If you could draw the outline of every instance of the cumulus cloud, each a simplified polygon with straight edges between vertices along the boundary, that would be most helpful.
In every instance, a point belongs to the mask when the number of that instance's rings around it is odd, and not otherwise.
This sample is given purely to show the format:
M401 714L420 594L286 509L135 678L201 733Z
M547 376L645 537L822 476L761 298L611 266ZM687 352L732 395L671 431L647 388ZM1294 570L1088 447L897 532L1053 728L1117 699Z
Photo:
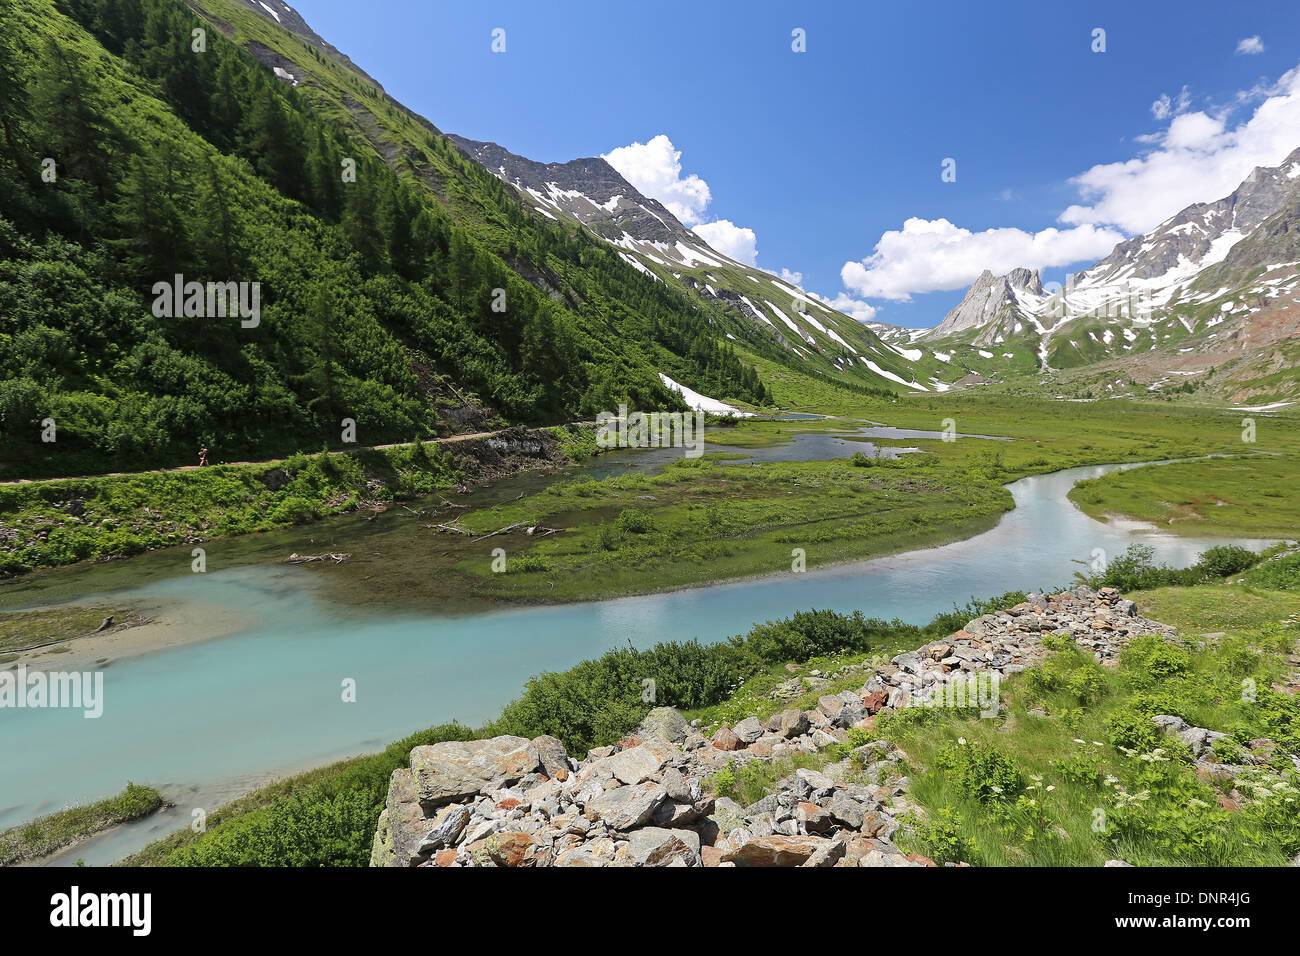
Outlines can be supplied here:
M869 321L877 315L878 310L866 302L854 298L844 292L840 292L833 300L813 292L809 292L812 297L824 303L831 308L862 322Z
M802 286L803 276L802 272L792 271L782 267L779 274L782 279L796 286Z
M692 230L714 249L737 261L751 266L756 265L757 254L755 233L751 228L737 226L729 220L721 219L713 222L696 224Z
M717 251L747 265L756 265L757 251L757 236L751 228L738 226L726 218L705 222L705 211L713 197L707 182L694 173L683 176L682 154L665 134L659 134L643 144L639 142L613 149L602 157L633 186L644 195L659 201L677 218Z
M637 142L613 149L602 157L633 186L643 194L659 201L687 226L701 221L705 209L711 200L711 194L707 183L697 175L682 176L681 153L666 135L659 134L644 144Z
M1179 210L1195 202L1212 201L1230 193L1257 166L1277 166L1300 142L1300 67L1285 74L1267 90L1253 89L1237 96L1235 106L1261 99L1251 116L1234 125L1230 121L1233 107L1214 113L1193 110L1174 117L1165 130L1143 139L1154 146L1145 154L1125 161L1097 165L1071 180L1085 202L1067 207L1058 220L1067 225L1111 225L1132 234L1146 232Z
M1237 54L1250 55L1263 53L1265 49L1264 45L1259 35L1256 35L1240 40L1235 51Z
M1225 197L1257 166L1276 166L1300 144L1300 66L1273 82L1237 93L1225 108L1189 111L1191 97L1186 87L1176 96L1163 96L1152 104L1152 114L1169 122L1157 133L1135 138L1147 148L1132 159L1095 166L1070 180L1079 192L1081 202L1068 206L1058 217L1059 226L1031 233L1017 228L992 228L977 233L944 219L907 219L902 229L884 233L868 258L844 263L840 276L846 288L864 297L906 301L914 294L964 288L986 268L1000 275L1014 267L1046 268L1102 258L1125 236L1144 233L1188 205ZM1249 116L1233 121L1250 108Z
M1085 225L1067 229L1048 228L1034 234L1017 228L993 228L978 232L956 226L946 219L928 220L910 217L901 230L891 230L882 235L871 256L863 260L846 262L840 273L845 287L863 296L909 302L912 294L961 288L969 284L986 268L1000 275L1016 267L1047 268L1104 256L1124 236L1116 230Z

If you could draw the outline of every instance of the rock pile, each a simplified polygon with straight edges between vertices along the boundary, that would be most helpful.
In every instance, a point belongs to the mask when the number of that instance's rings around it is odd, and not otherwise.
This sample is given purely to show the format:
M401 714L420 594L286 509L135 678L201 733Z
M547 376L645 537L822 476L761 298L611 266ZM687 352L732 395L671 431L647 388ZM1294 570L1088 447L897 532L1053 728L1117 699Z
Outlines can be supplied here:
M1140 634L1173 634L1173 629L1137 616L1136 606L1111 589L1080 588L1055 595L1033 595L1018 607L976 618L952 636L898 656L874 671L859 690L823 695L812 710L786 709L763 721L751 716L706 737L670 707L653 710L633 736L574 760L556 738L503 736L486 740L441 743L413 748L409 768L395 770L374 840L372 866L933 866L925 857L905 854L892 843L907 803L907 779L897 766L906 756L889 742L873 740L819 771L801 768L778 782L774 792L746 807L704 791L708 778L729 765L817 751L849 740L849 729L870 727L879 713L944 699L934 691L965 677L1015 673L1045 656L1041 636L1068 632L1103 663L1111 662L1126 641Z

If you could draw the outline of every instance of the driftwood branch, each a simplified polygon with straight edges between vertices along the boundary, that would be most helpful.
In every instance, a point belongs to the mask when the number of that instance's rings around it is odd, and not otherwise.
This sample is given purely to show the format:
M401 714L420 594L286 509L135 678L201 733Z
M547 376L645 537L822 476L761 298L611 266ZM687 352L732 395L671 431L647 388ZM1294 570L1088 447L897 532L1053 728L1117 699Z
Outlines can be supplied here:
M286 559L287 563L298 564L306 563L331 561L337 565L347 560L351 557L351 553L328 553L313 555L300 555L294 552Z
M524 522L519 522L495 531L474 539L474 543L475 543L500 534L507 533L521 526Z

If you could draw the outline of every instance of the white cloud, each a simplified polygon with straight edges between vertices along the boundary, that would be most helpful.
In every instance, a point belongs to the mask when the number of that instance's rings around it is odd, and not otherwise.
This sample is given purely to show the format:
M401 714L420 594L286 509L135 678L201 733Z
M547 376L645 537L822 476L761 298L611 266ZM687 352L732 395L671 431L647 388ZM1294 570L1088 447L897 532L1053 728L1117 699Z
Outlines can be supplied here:
M710 223L701 223L693 227L693 231L704 239L712 248L737 261L751 266L756 265L757 252L756 245L756 235L752 229L737 226L729 220L721 219Z
M803 279L803 273L782 268L779 273L781 278L794 285L801 287Z
M1300 70L1298 66L1272 84L1261 84L1237 93L1224 108L1187 112L1192 97L1185 86L1176 97L1165 95L1152 104L1152 114L1170 121L1164 130L1134 139L1151 147L1133 159L1095 166L1071 180L1083 201L1068 207L1057 219L1064 228L1049 228L1033 233L1014 228L993 228L975 233L943 219L907 219L902 229L884 233L867 259L845 262L840 275L847 289L866 297L907 301L914 294L965 287L986 268L999 275L1015 267L1046 268L1101 258L1124 236L1146 232L1193 202L1213 201L1230 193L1256 166L1275 166L1300 145ZM1233 112L1253 107L1253 113L1239 122L1231 123Z
M1216 200L1230 193L1257 166L1275 166L1300 144L1300 68L1285 73L1273 87L1240 92L1231 106L1215 113L1196 111L1175 116L1164 131L1140 139L1153 145L1152 150L1130 160L1094 166L1071 181L1079 190L1084 203L1069 206L1058 219L1068 225L1114 225L1131 234L1144 233L1191 203ZM1233 108L1263 98L1250 117L1233 126L1229 122Z
M866 302L856 299L844 292L840 292L833 300L813 292L808 293L830 307L859 321L866 322L874 318L877 314L878 310Z
M1179 115L1186 111L1190 103L1190 94L1188 86L1184 86L1175 99L1164 93L1150 105L1151 113L1156 120L1162 121L1170 117Z
M660 202L677 218L719 252L747 265L756 265L757 249L756 235L752 229L738 226L726 218L704 223L705 211L712 198L708 183L695 174L682 175L681 153L665 134L658 134L644 144L637 142L614 149L602 156L613 168L641 193Z
M641 193L662 203L680 220L688 226L701 221L704 211L711 199L711 194L707 183L694 173L682 178L681 154L666 135L660 133L645 144L637 142L613 149L602 157Z
M994 228L978 232L959 227L945 219L929 220L909 218L901 230L891 230L882 235L871 256L863 260L846 262L840 273L845 287L863 296L908 301L912 294L961 288L971 283L986 268L1000 275L1016 267L1045 268L1103 257L1124 236L1113 229L1085 225L1068 229L1048 228L1033 234L1017 228Z
M1265 48L1260 36L1256 35L1239 40L1235 52L1239 54L1251 55L1264 53Z

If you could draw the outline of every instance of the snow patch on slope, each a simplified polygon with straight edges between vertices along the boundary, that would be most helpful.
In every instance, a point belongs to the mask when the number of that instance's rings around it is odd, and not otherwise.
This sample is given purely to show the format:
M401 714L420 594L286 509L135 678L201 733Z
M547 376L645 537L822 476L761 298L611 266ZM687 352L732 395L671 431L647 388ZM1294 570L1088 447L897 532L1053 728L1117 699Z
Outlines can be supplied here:
M680 395L691 408L714 414L738 417L752 417L752 413L744 411L715 399L700 394L676 382L663 373L658 372L661 381L666 387Z

